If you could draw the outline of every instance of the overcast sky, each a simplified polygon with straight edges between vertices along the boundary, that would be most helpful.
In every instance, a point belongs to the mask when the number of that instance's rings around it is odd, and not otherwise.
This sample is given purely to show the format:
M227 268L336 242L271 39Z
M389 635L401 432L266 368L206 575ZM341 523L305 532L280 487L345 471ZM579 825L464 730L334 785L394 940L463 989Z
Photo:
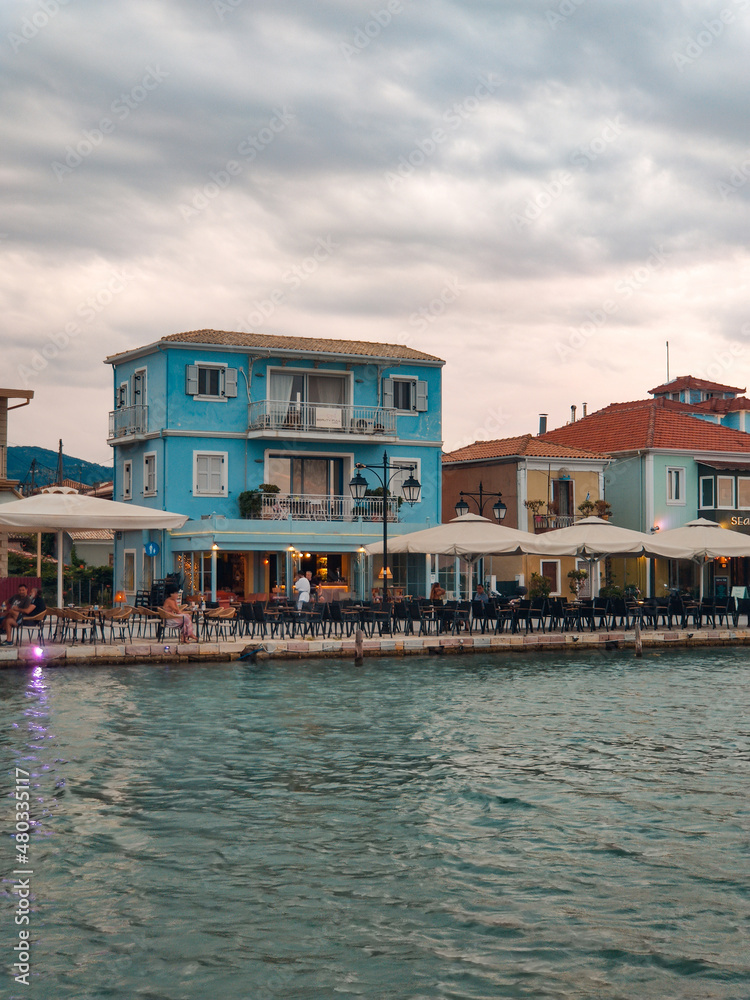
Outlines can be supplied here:
M551 428L567 421L572 403L593 408L640 397L666 377L666 341L670 343L670 376L692 373L743 387L748 384L748 235L750 231L750 0L657 3L651 0L138 0L113 4L83 0L6 0L0 7L3 211L0 226L3 385L35 389L33 405L10 416L10 443L55 447L60 436L69 455L107 463L107 414L114 404L107 355L180 331L209 328L403 343L445 359L443 419L447 450L476 440L537 431L539 412L549 412Z

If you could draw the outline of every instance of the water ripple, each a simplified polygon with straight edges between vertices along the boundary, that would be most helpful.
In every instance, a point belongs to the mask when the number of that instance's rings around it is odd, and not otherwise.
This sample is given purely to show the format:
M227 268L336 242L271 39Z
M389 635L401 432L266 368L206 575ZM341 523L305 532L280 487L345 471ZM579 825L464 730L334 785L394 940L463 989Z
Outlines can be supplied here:
M633 658L623 653L577 662L569 657L376 660L357 670L340 661L131 668L0 673L0 695L6 720L0 736L8 776L14 764L32 771L34 995L59 998L329 998L336 995L399 1000L534 998L617 1000L736 1000L750 995L746 934L750 913L748 780L750 768L750 675L743 650Z

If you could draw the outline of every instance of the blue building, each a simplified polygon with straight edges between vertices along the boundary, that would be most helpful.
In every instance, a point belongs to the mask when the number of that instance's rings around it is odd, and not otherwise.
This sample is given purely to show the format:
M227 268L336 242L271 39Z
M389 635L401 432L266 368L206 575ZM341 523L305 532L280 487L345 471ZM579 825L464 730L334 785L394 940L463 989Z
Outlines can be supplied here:
M114 408L111 414L108 441L114 449L114 499L190 515L184 528L170 532L121 532L115 541L115 585L129 596L170 573L181 573L187 594L207 591L213 574L217 588L245 597L289 588L293 571L310 569L334 597L342 593L365 594L381 565L368 566L361 547L383 537L384 500L381 484L372 471L364 470L372 494L355 503L347 486L358 465L382 465L387 453L391 492L385 500L389 536L439 524L441 501L441 359L398 345L203 330L166 336L148 345L106 358L114 374ZM394 586L414 595L429 590L427 561L421 555L389 558ZM422 485L421 500L414 507L402 502L401 486L412 470Z

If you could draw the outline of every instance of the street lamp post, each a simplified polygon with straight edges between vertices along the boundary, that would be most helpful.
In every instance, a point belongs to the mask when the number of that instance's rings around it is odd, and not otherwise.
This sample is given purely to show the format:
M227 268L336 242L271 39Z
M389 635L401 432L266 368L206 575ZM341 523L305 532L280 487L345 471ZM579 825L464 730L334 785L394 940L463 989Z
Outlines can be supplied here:
M367 469L372 471L380 482L383 488L383 602L388 600L388 574L389 570L387 548L387 501L389 492L388 488L393 478L402 472L404 467L400 466L396 468L390 466L386 450L383 452L382 476L380 470L382 466L356 463L355 468L359 471L350 479L349 487L353 498L356 502L364 499L368 484L367 480L359 470ZM413 475L416 465L408 466L409 476L402 485L402 492L403 498L410 506L414 506L420 500L421 484Z
M507 507L502 500L502 493L485 492L480 481L478 492L474 492L460 491L460 498L455 507L456 515L460 517L466 515L469 511L469 505L464 497L472 498L477 505L479 515L483 517L484 505L485 501L493 497L497 498L492 508L494 517L498 522L503 520L507 512Z

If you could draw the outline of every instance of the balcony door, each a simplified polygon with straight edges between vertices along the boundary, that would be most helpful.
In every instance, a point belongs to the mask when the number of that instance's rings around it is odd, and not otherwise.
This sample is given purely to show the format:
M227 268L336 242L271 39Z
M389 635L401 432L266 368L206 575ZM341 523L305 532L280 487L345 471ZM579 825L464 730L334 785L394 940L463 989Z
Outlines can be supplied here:
M279 486L281 493L290 495L327 497L343 495L344 463L343 458L311 457L277 454L269 456L268 463L269 482Z
M558 480L552 479L552 498L557 514L563 517L570 517L574 514L573 503L573 484L571 480Z

